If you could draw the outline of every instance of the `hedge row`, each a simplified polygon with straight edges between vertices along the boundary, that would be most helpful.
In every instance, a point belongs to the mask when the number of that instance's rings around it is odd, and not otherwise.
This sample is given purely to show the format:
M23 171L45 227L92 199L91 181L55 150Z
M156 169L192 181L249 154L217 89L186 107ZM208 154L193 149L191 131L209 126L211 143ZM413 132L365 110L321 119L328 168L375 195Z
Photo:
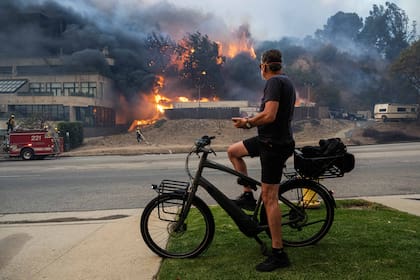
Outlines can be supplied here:
M82 145L84 138L83 127L82 123L78 122L61 122L56 125L58 126L57 127L59 132L59 136L64 138L64 144L65 150L73 149L78 147Z

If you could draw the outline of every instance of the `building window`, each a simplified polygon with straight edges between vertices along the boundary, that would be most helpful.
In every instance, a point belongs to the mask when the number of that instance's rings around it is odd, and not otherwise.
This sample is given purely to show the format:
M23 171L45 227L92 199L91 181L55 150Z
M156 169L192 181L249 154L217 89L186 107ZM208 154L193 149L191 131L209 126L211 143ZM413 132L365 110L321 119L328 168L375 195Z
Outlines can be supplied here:
M13 67L11 66L0 66L0 74L3 75L12 75L13 73Z
M58 105L10 105L10 109L17 113L20 117L25 118L34 118L39 119L43 121L69 121L70 111L68 106Z
M84 126L89 127L111 127L115 125L115 112L113 109L109 108L94 106L87 107L75 107L76 121L82 122Z
M29 86L29 92L34 93L40 93L45 92L44 88L44 84L42 83L30 83Z
M76 83L72 82L73 83L65 82L63 85L63 87L64 95L69 96L76 95L77 91L77 88Z
M96 97L97 93L97 86L96 82L89 82L89 93L94 97Z
M96 82L82 82L81 85L81 92L82 96L95 97L96 95L97 89Z
M51 94L55 96L61 96L62 94L62 84L60 83L46 83L46 91Z

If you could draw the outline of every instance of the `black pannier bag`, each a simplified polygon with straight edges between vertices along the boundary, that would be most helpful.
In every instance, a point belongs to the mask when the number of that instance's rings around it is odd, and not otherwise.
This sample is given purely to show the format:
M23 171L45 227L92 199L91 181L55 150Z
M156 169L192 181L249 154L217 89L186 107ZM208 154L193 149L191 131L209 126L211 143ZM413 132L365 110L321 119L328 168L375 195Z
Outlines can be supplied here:
M350 172L355 167L355 159L353 155L347 152L346 145L342 142L340 138L332 138L328 139L321 139L319 142L319 146L306 146L299 149L295 149L294 158L294 165L295 169L301 176L314 179L317 178L329 178L342 177L346 173Z

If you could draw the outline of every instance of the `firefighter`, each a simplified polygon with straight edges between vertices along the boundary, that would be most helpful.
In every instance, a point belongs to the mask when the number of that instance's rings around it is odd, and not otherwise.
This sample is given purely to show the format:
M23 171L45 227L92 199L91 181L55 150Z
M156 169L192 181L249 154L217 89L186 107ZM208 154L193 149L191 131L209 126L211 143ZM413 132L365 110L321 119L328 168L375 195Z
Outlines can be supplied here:
M144 138L142 134L139 126L137 126L136 133L137 142L140 143L144 140Z
M11 114L9 119L7 123L7 133L9 133L13 131L15 127L15 118L14 114Z

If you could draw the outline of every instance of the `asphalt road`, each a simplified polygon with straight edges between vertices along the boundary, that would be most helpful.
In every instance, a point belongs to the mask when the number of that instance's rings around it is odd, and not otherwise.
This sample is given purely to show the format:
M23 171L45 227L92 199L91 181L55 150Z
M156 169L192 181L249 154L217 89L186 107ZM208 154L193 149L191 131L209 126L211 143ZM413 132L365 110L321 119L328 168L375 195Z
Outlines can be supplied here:
M65 157L30 161L15 160L7 161L0 161L0 213L22 213L76 211L116 209L127 209L143 207L156 193L149 187L153 183L159 183L162 179L187 180L187 176L184 170L184 164L185 154L166 154L162 155ZM356 146L347 148L356 156L356 167L352 172L347 174L342 178L323 180L321 183L334 190L336 198L366 196L404 194L420 193L420 142L382 145ZM215 183L230 197L234 197L239 194L240 189L235 183L235 178L216 171L208 171L205 176ZM259 178L259 163L257 158L247 160L251 176ZM225 153L219 153L214 160L230 165ZM212 200L208 196L203 193L199 194L211 204ZM292 160L287 165L293 166Z

